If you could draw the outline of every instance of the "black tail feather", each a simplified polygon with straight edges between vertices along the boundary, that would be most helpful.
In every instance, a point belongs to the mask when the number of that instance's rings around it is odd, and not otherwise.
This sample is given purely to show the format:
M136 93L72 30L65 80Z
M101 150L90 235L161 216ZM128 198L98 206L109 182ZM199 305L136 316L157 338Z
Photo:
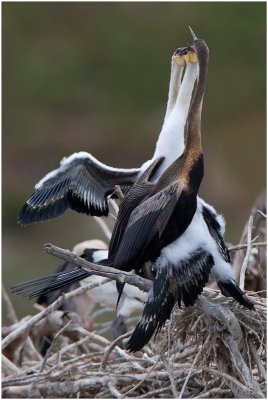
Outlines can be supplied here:
M124 283L121 283L117 281L116 284L117 289L118 293L118 296L116 306L116 310L118 306L120 301L121 297L122 296L125 285Z
M33 298L59 289L84 279L91 275L87 272L77 268L75 268L72 270L67 272L63 272L50 275L45 277L39 278L24 282L18 284L11 287L11 291L16 294L25 297L29 298Z
M57 272L51 275L16 284L11 287L11 291L16 294L24 297L31 298L39 297L38 302L41 303L47 303L48 299L44 296L49 293L59 291L59 293L55 293L54 300L63 292L67 292L71 290L75 289L74 283L76 283L90 276L88 272L78 268L74 264L67 262L62 262L56 270ZM90 262L94 262L97 264L108 265L108 261L107 259L95 262L94 256L100 249L85 249L81 257Z
M144 345L148 343L154 333L156 334L170 317L171 313L176 301L181 305L182 300L186 306L193 305L209 279L209 274L214 263L213 256L202 249L198 249L190 254L188 259L182 260L176 265L166 265L158 268L153 287L149 294L142 317L135 329L127 345L127 349L133 352L140 350Z
M146 314L146 305L145 307L143 316L141 320L136 327L129 340L127 344L127 349L131 352L135 352L141 350L150 340L154 333L156 335L170 317L173 308L175 304L176 300L170 292L168 292L166 298L165 303L160 307L158 312L150 318L148 314Z
M176 297L171 293L170 286L170 279L165 268L158 273L153 287L149 293L147 302L146 302L142 317L135 329L127 344L127 349L132 352L135 352L141 349L144 345L148 343L154 333L157 334L158 332L169 318L176 301Z
M227 281L218 281L217 283L219 288L224 296L228 297L230 296L234 298L238 303L244 306L249 309L253 310L255 309L254 305L251 301L246 295L239 287L236 282L232 279L228 279Z

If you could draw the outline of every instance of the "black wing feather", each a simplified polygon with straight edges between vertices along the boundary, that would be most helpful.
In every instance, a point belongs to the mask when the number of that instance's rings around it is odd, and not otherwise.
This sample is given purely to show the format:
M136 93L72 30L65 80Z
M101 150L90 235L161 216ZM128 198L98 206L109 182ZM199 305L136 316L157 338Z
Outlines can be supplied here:
M40 184L20 211L18 218L18 222L24 225L35 222L39 222L54 218L62 214L69 208L81 213L94 216L107 216L109 212L107 198L114 190L115 185L131 186L135 181L139 173L139 169L112 169L94 160L92 156L89 154L83 158L79 157L75 158L71 161L61 165L57 170L53 171L51 176L46 179Z
M154 184L149 181L153 175L157 170L163 161L165 157L160 157L155 160L151 164L138 179L136 183L129 190L120 206L118 215L116 223L114 227L109 247L109 259L112 260L120 244L129 220L131 214L134 209L143 201L154 186Z
M177 284L178 288L178 303L180 307L182 299L186 307L194 305L195 302L199 294L201 294L205 285L209 279L209 275L214 264L214 260L211 254L200 248L191 253L187 259L183 260L177 265L172 267L172 271L173 275L176 279Z
M145 306L142 317L135 329L127 345L127 349L133 352L140 350L144 345L148 343L154 333L157 334L169 318L176 301L181 305L181 299L187 307L194 304L198 296L202 291L209 278L209 274L214 263L213 257L208 253L202 249L198 249L189 255L189 258L182 260L176 265L167 265L158 268L153 287L149 293L148 299Z
M207 225L209 231L214 240L216 241L219 251L222 255L224 259L227 263L231 262L229 251L226 245L223 237L221 231L221 227L219 223L216 218L216 214L213 213L209 208L204 205L203 206L202 213L205 221Z
M164 230L180 196L180 192L177 184L171 184L166 188L146 200L142 203L132 212L123 237L115 257L113 265L114 267L122 270L130 270L133 268L137 269L141 267L143 263L147 260L145 255L148 247L154 238L159 238Z

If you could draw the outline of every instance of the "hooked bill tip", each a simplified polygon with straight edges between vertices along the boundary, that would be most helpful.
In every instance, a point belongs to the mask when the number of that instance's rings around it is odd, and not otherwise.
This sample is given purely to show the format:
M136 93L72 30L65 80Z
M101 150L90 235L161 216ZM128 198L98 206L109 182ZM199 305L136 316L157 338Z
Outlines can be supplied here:
M189 29L191 34L194 41L198 39L193 31L189 25Z

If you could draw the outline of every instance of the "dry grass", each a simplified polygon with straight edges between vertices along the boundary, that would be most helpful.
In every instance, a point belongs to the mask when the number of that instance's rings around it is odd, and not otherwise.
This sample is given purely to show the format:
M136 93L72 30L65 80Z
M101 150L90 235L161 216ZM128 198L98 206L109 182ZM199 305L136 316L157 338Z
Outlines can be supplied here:
M266 398L266 313L265 300L256 294L249 294L251 299L257 302L255 311L251 311L224 297L214 290L206 289L203 295L194 307L175 309L172 319L150 344L145 347L142 352L131 354L121 349L103 336L104 328L109 329L109 323L99 324L95 332L89 332L81 328L73 317L72 322L63 322L45 360L36 349L29 348L29 335L33 338L37 323L28 326L27 331L22 330L21 335L7 346L3 358L2 397L7 398L123 398L127 397L140 398L195 398ZM9 335L26 321L22 320L8 328L4 328L3 332ZM124 335L125 341L130 332ZM54 310L51 314L60 312Z

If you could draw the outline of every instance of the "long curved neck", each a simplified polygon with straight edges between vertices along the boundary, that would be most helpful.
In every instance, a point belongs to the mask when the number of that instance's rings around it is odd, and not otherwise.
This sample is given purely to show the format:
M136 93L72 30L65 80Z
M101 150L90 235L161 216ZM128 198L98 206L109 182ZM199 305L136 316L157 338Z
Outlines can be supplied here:
M164 120L164 124L168 118L176 102L180 88L181 84L181 79L182 75L183 67L177 63L174 57L175 56L172 56L171 63L171 70L169 86L168 99L166 112Z
M199 39L195 41L194 46L197 54L199 66L199 77L197 86L196 91L191 104L189 111L185 128L185 145L184 158L192 157L192 152L202 154L201 135L201 114L202 110L203 98L205 90L208 68L209 51L204 41Z
M203 164L201 138L201 117L202 105L206 82L208 65L208 49L204 41L197 39L194 44L195 50L197 54L199 67L199 77L196 89L189 111L184 131L185 147L182 155L177 158L163 174L160 178L157 185L157 189L160 188L173 181L180 180L184 182L185 188L194 181L194 185L193 190L197 191L202 180L203 174ZM197 179L191 180L193 173Z
M158 171L158 178L162 172L172 164L183 152L185 144L184 143L184 138L185 126L191 100L192 93L197 76L198 68L198 64L188 64L181 84L180 83L180 79L181 73L173 75L171 73L171 78L167 111L164 123L157 142L153 158L154 159L160 156L165 156L165 160ZM179 88L176 99L174 96L177 88Z

